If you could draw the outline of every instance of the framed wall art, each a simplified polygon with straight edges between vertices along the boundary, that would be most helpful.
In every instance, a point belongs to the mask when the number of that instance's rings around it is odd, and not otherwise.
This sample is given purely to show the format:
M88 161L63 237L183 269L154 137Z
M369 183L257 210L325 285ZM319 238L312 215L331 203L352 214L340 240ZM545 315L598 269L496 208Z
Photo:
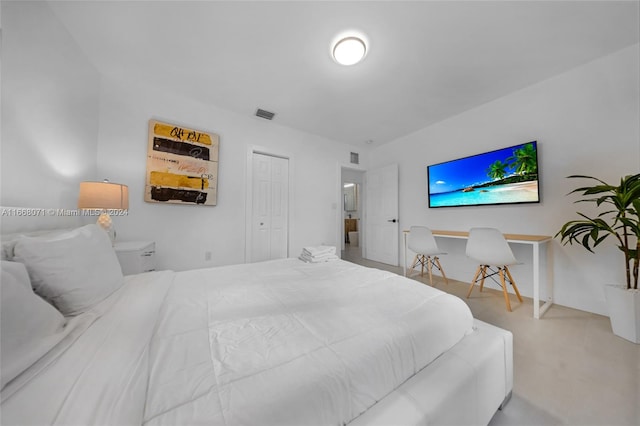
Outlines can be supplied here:
M149 124L147 163L145 194L144 198L146 202L160 203L215 206L217 202L217 196L219 135L166 123L150 119Z

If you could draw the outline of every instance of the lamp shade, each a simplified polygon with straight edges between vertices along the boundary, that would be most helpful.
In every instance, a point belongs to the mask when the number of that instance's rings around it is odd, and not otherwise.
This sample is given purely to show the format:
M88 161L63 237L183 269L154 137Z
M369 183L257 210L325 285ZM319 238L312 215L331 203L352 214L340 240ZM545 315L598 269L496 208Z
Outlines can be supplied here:
M106 182L81 182L78 201L78 208L83 209L113 209L124 210L128 209L129 204L128 185Z

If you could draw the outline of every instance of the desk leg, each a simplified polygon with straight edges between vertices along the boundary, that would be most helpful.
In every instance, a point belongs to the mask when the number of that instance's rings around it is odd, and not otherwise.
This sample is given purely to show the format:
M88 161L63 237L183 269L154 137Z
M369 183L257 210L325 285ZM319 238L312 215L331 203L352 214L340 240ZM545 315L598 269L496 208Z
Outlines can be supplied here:
M533 315L535 319L540 319L540 309L539 302L540 296L539 292L540 268L540 252L540 244L537 243L533 245Z
M552 239L546 242L547 261L546 268L547 272L546 281L546 300L540 309L540 317L550 308L553 303L553 262L552 243Z
M546 278L546 286L547 296L544 304L540 307L540 296L539 292L540 282L540 244L538 243L534 244L533 251L533 288L534 318L539 319L549 309L553 302L553 283L552 279L553 275L553 269L551 248L549 242L546 242L547 246L547 263L546 267L547 271Z

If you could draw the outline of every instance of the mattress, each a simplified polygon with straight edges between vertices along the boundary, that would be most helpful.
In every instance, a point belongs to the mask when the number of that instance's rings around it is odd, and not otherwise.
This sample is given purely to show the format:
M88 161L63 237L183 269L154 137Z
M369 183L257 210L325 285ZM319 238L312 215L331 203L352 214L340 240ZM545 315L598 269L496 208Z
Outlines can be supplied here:
M343 261L309 264L291 259L178 273L163 305L151 347L151 367L144 421L149 424L275 424L279 425L326 424L344 424L355 418L459 341L472 330L473 320L467 305L458 298L388 272L365 268Z
M180 272L156 272L126 277L126 285L77 321L83 327L2 390L2 424L221 424L345 424L357 418L420 373L474 332L474 321L466 305L460 299L398 275L339 261L308 265L294 258L260 263Z

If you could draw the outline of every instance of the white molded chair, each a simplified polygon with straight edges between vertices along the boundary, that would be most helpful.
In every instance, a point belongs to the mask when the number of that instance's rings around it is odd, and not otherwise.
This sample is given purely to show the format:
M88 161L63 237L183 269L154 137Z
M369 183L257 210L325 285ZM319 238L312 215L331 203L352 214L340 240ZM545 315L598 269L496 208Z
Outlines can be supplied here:
M439 270L446 283L448 284L448 280L439 261L438 255L447 254L440 250L430 229L422 226L411 226L408 238L408 248L416 254L408 273L410 276L410 272L419 265L421 266L421 276L423 276L425 267L427 268L430 283L433 287L432 269L434 265Z
M483 288L485 279L491 277L496 283L502 287L507 309L510 313L512 311L506 284L507 280L511 284L519 301L522 303L522 299L515 282L508 268L509 265L513 265L518 263L511 249L503 235L498 229L492 228L472 228L469 233L466 249L466 255L473 260L480 264L471 283L467 296L469 298L476 282L481 273L480 284L480 292ZM497 274L501 277L499 283L492 277ZM493 269L492 266L498 269Z

